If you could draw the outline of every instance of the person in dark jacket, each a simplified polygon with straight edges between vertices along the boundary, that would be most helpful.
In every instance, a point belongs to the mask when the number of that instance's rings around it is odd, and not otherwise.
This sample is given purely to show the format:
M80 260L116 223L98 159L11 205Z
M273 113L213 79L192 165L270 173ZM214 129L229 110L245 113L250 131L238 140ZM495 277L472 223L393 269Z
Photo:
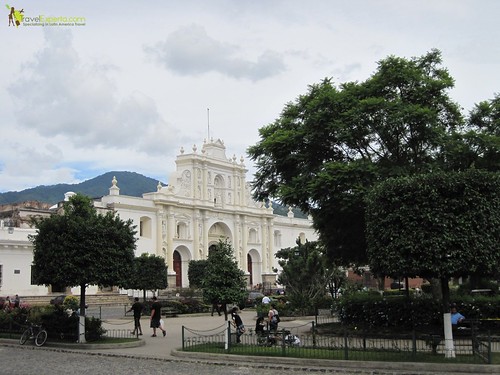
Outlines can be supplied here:
M134 302L131 307L127 312L129 312L133 311L134 321L134 330L130 333L133 335L137 334L138 335L143 335L142 330L140 322L140 319L144 308L143 304L139 302L139 298L135 296L134 301Z

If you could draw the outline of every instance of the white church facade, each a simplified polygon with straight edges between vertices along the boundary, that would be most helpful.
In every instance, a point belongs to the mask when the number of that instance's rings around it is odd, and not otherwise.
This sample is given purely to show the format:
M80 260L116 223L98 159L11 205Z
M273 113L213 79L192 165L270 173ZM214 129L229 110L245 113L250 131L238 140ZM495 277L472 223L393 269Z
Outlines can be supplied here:
M290 209L287 216L274 215L272 206L252 200L250 186L246 179L246 169L243 158L226 158L226 145L220 140L209 140L199 149L195 146L187 153L182 147L176 159L176 170L171 174L166 187L159 183L156 191L144 194L140 197L125 196L120 194L120 182L113 179L108 194L94 201L98 210L113 210L124 220L132 219L137 231L136 256L147 253L164 257L168 266L169 288L189 288L188 265L191 260L207 259L209 249L221 239L227 239L232 245L237 263L246 276L248 288L263 283L274 285L279 267L274 255L278 249L295 246L298 238L302 241L318 239L310 219L296 218ZM3 220L0 224L0 295L44 295L53 293L50 287L31 285L32 246L27 235L36 233L33 228L8 228ZM88 294L99 292L98 287L90 287ZM129 294L133 291L120 291Z

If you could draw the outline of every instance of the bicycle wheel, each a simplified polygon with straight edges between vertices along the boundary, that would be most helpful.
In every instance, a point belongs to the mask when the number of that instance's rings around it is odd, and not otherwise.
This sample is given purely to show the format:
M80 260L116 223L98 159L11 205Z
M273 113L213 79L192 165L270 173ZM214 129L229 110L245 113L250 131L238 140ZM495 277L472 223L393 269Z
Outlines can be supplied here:
M26 341L30 338L31 332L29 328L23 332L23 333L20 339L20 344L23 345L24 345Z
M44 345L47 339L47 332L45 329L41 329L38 333L35 338L35 345L39 347L43 345Z

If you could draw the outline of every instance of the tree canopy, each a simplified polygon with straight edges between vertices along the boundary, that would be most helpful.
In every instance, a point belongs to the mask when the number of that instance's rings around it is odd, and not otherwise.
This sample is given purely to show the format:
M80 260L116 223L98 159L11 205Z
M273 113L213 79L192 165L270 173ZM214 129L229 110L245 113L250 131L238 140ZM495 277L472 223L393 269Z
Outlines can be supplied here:
M282 270L279 274L277 279L278 283L286 287L287 297L290 302L295 306L301 308L306 313L310 307L315 307L317 302L325 296L327 288L336 274L337 269L328 266L324 253L324 248L316 241L311 242L307 241L302 244L298 238L296 247L280 249L275 255Z
M97 212L90 198L77 193L64 203L62 214L54 214L47 218L40 218L35 220L36 234L29 237L33 244L33 277L34 283L44 285L56 284L70 287L81 286L82 293L80 300L82 315L84 311L86 286L91 285L108 286L120 284L130 273L134 256L135 242L135 232L131 220L123 221L110 210L103 215Z
M168 287L168 279L167 274L168 268L163 257L152 254L143 253L140 257L134 257L132 271L124 281L123 285L125 288L142 290L144 301L146 298L146 291L149 290L154 291L160 289L164 289Z
M246 291L246 283L243 271L240 270L233 254L233 248L229 242L220 240L213 250L209 251L205 273L201 283L204 297L206 301L221 303L224 307L225 315L227 320L227 310L225 306L232 303L239 303L245 297Z
M435 49L422 56L409 59L391 56L379 62L376 72L364 82L349 82L335 86L329 78L309 87L308 93L287 104L278 119L259 130L260 140L247 151L258 167L253 184L255 199L274 198L287 205L296 205L304 212L312 214L314 225L331 258L342 264L366 265L365 208L364 197L373 185L390 177L407 176L438 170L467 169L475 161L479 164L494 164L498 151L498 139L490 136L492 132L497 132L498 99L477 107L466 124L458 105L450 99L448 92L454 85L454 80L442 65L441 53ZM470 151L469 161L463 160L464 149ZM488 150L481 153L480 145ZM481 129L483 137L476 138Z
M205 274L208 261L205 259L203 260L193 260L189 261L188 272L188 278L190 287L197 288L201 287L203 278Z
M460 132L455 132L446 146L443 155L443 161L457 170L464 170L472 167L496 172L500 171L500 96L496 95L493 99L476 104L470 113L465 125Z
M403 276L446 279L474 274L491 275L496 272L500 261L500 174L474 170L463 172L440 172L410 177L402 177L387 180L374 187L367 197L367 227L368 253L370 268L376 274L398 278Z

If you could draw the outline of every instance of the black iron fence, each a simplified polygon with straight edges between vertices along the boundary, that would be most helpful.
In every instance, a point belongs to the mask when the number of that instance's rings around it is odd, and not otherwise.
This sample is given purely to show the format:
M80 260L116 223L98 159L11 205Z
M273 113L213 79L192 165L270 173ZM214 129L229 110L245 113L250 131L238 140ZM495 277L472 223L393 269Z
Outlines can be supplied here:
M318 334L316 328L316 321L305 324L297 326L287 326L282 323L280 329L276 332L265 331L260 333L250 330L240 335L230 324L225 324L209 330L193 330L187 327L182 326L182 350L186 351L265 356L275 356L343 360L402 361L441 362L446 353L444 340L438 335L413 333L406 335L376 336L348 333L337 335ZM471 335L454 339L454 352L446 354L447 360L463 363L483 363L492 364L492 340L490 336Z

